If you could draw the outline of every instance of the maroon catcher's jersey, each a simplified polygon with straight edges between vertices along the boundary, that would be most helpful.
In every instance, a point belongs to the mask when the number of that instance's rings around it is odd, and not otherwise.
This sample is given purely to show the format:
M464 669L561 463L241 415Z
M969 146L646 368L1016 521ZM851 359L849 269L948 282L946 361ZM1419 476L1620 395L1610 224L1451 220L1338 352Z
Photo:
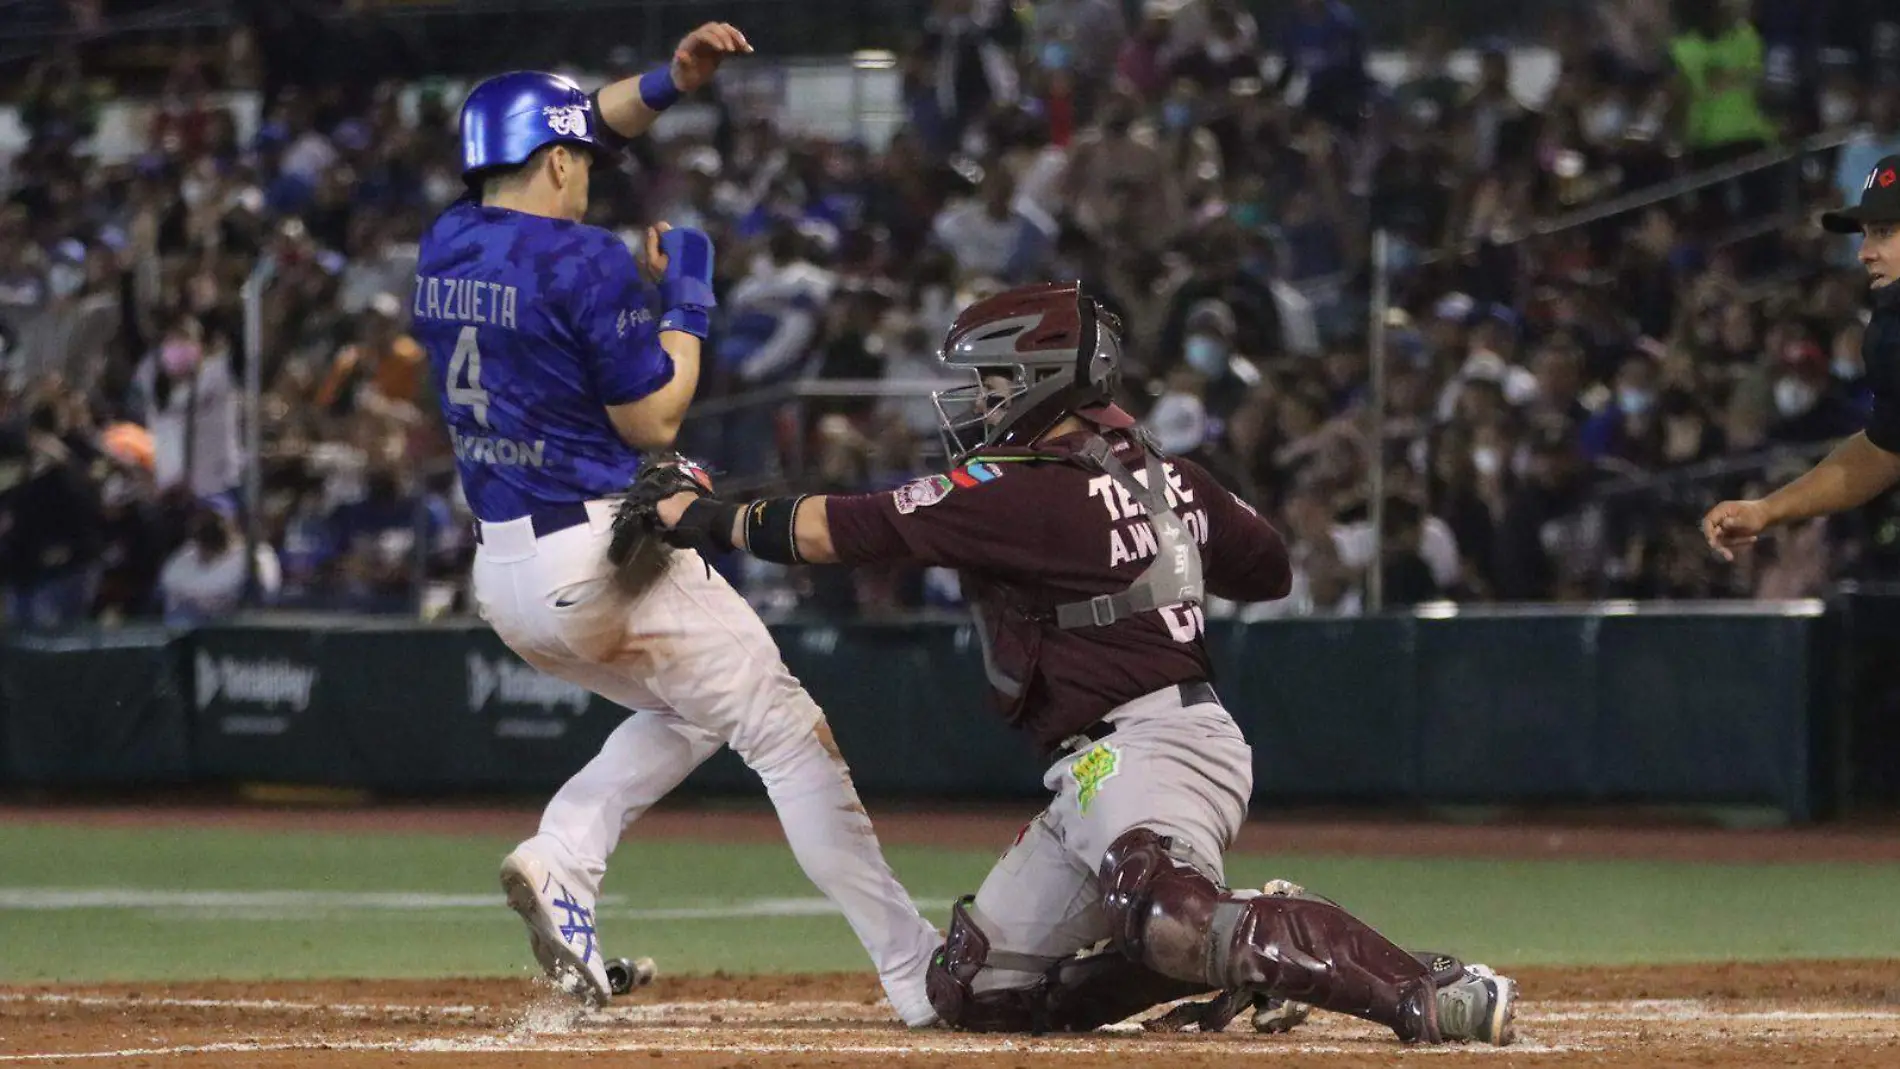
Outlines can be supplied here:
M1047 748L1089 727L1120 704L1175 684L1210 679L1201 609L1177 606L1100 626L1061 631L1052 620L1057 606L1126 590L1152 561L1158 545L1143 508L1109 476L1067 459L1088 440L1084 432L1024 450L991 450L947 474L930 476L885 493L827 497L827 517L834 550L845 563L908 560L957 570L982 627L993 696L1006 719ZM1272 600L1285 596L1291 579L1286 549L1275 529L1193 462L1167 458L1169 500L1201 547L1207 593L1238 602ZM1145 483L1142 452L1127 434L1111 431L1104 433L1124 465Z

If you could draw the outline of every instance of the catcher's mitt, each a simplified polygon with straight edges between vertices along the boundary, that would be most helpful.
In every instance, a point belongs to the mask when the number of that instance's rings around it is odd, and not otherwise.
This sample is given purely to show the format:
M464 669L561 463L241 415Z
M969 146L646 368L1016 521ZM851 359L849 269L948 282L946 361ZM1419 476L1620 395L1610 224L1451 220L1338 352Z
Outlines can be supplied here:
M622 591L635 594L649 586L667 561L667 546L694 548L698 538L692 533L663 529L658 516L658 503L681 492L691 492L707 498L713 494L711 477L700 466L675 452L646 457L634 479L622 494L615 512L607 556Z

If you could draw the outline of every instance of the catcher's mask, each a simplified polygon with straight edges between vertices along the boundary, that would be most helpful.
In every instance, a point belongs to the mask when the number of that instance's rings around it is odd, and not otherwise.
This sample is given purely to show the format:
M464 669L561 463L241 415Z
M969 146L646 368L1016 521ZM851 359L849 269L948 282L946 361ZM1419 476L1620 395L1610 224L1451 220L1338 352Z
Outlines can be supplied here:
M956 317L939 356L947 367L969 371L970 383L933 393L946 448L955 459L985 447L1031 444L1070 413L1081 413L1109 426L1124 426L1127 418L1111 405L1123 356L1120 318L1104 309L1076 283L1044 283L1014 288L973 304Z

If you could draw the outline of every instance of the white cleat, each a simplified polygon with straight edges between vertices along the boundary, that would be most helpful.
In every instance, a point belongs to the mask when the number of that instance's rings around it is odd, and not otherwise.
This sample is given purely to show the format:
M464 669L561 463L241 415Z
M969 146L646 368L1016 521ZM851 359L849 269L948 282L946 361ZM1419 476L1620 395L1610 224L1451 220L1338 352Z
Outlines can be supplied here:
M503 860L499 877L509 906L520 916L528 929L532 950L543 971L562 990L595 1007L606 1005L613 992L598 943L593 900L555 866L526 850L518 849Z
M1483 965L1473 964L1465 967L1465 975L1461 980L1437 990L1439 1026L1444 1040L1456 1042L1476 1042L1506 1047L1515 1041L1515 1019L1517 988L1515 981Z

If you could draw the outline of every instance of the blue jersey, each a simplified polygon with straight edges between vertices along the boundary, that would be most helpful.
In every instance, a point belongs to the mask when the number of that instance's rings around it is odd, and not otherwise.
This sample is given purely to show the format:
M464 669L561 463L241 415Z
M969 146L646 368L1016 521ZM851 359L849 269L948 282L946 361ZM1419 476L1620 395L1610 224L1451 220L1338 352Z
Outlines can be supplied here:
M638 468L639 454L621 440L604 409L646 397L672 380L674 365L657 341L657 292L643 278L630 251L616 235L598 228L486 206L464 198L446 209L421 240L414 301L414 333L428 353L468 502L477 519L493 522L511 520L550 506L576 503L623 490Z

